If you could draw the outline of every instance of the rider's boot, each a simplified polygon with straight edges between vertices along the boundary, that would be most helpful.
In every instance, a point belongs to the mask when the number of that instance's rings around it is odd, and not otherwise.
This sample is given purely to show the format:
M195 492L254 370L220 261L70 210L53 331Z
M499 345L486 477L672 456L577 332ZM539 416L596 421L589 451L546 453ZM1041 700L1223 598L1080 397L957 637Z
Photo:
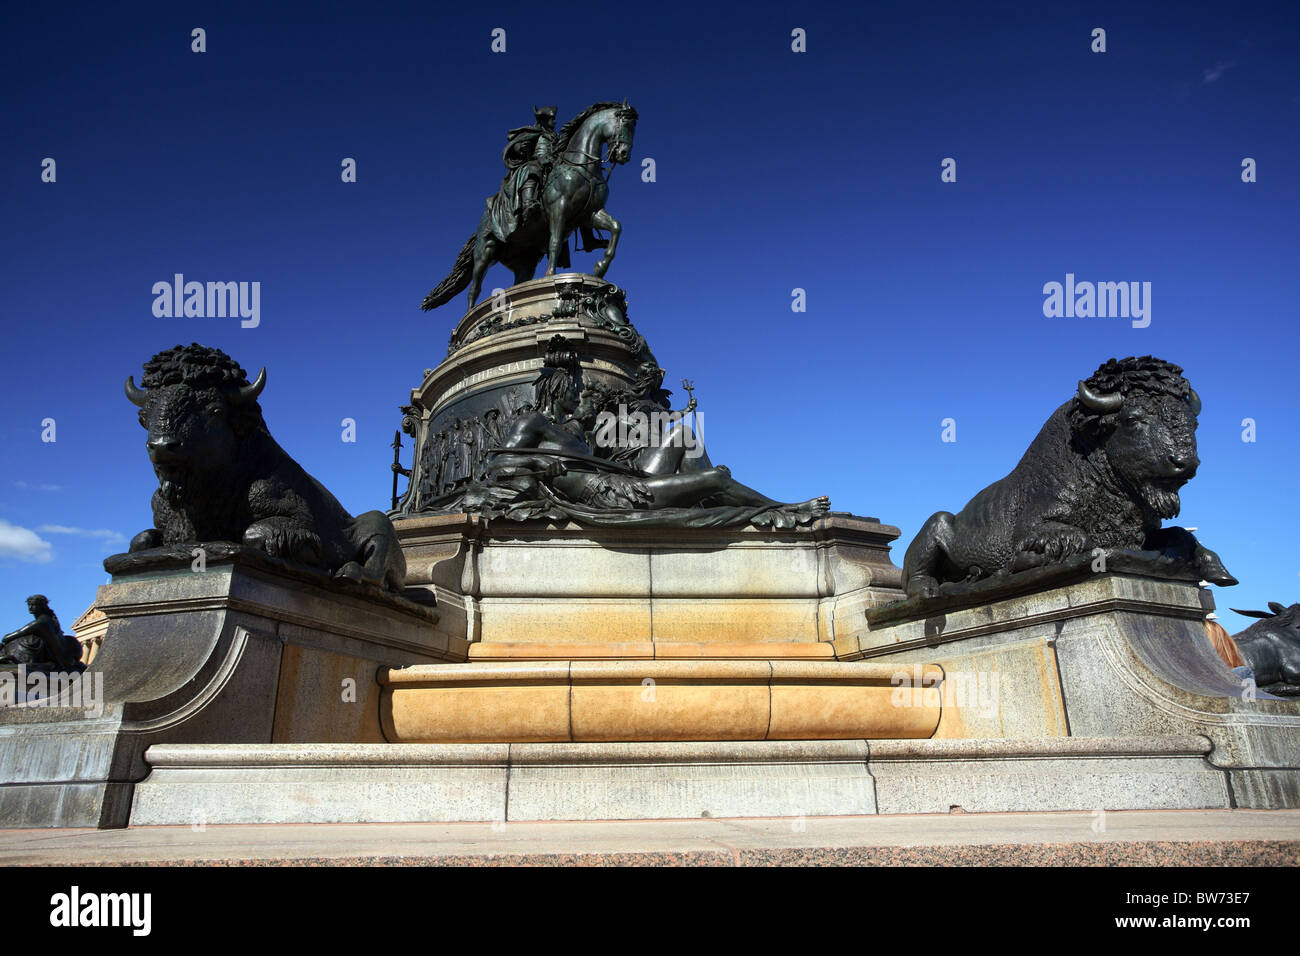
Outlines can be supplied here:
M536 197L537 185L534 180L530 179L521 185L519 193L520 201L521 220L531 219L541 205Z

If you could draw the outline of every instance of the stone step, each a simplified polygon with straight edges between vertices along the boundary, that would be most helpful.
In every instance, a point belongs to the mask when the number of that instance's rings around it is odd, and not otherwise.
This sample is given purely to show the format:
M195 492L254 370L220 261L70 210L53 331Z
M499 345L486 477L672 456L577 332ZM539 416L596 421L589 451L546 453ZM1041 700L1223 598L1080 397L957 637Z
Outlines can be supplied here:
M834 646L825 642L765 642L743 643L715 642L636 642L564 643L500 642L476 642L469 649L469 661L512 660L527 661L562 660L600 660L611 659L634 660L695 659L798 659L835 660Z
M154 744L146 754L151 774L135 788L131 826L262 823L507 822L553 820L659 820L710 817L785 817L796 821L818 816L968 812L1078 811L1076 826L1084 839L1105 831L1109 810L1229 808L1231 801L1226 774L1205 761L1210 742L1199 736L1180 737L1092 738L963 742L919 740L870 742L865 740L503 744Z
M899 665L821 660L684 660L490 661L380 669L381 718L385 739L394 743L624 741L781 740L928 738L934 734L941 716L939 668L902 668L906 681L918 680L918 687L899 688Z

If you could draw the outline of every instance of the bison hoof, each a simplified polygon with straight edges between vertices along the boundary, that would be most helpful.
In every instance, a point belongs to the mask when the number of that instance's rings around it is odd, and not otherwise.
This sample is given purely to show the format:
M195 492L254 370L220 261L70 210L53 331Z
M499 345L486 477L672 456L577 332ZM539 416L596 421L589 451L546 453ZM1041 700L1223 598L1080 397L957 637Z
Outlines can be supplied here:
M1012 574L1041 567L1049 563L1050 559L1043 552L1035 551L1021 551L1016 554L1011 563L1009 569Z
M939 584L935 578L927 576L909 578L905 588L908 598L928 599L939 596Z
M321 546L318 538L309 532L280 528L269 524L255 523L246 530L243 537L243 545L263 551L272 557L298 562L313 566L321 566Z
M254 524L245 531L242 542L244 546L260 550L269 554L273 553L274 543L274 537L267 529Z
M150 528L141 532L131 539L128 549L129 553L161 547L163 543L163 535L158 529Z
M1212 551L1202 548L1197 559L1197 568L1204 581L1220 586L1234 586L1238 584L1238 580L1227 571L1218 555Z
M357 561L349 561L343 565L335 572L335 576L345 578L356 581L363 581L365 576L363 567Z

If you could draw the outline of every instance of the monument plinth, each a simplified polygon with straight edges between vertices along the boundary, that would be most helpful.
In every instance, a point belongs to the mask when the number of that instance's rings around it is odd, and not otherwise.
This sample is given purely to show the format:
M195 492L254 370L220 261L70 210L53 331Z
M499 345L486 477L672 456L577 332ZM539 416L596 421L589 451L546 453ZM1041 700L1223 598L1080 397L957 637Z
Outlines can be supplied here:
M592 275L559 274L502 289L471 308L454 330L447 359L414 390L405 425L417 440L410 488L393 518L408 566L407 586L432 593L447 629L468 641L468 663L392 669L381 672L385 736L401 743L761 740L928 737L938 723L937 671L927 674L930 692L911 709L894 707L894 668L835 662L834 642L865 630L864 610L902 598L901 573L888 556L898 530L871 518L829 513L826 498L790 505L768 499L713 465L690 423L695 401L674 412L650 347L628 319L626 294Z
M830 513L804 529L724 528L585 527L537 520L520 522L460 514L399 519L395 522L409 565L408 586L434 593L446 628L470 641L470 658L548 659L547 644L581 647L581 656L610 657L609 645L621 646L617 656L649 658L690 654L687 645L725 645L732 655L750 656L766 647L770 656L834 657L831 641L852 639L867 627L863 611L901 598L900 572L888 556L898 530L869 518Z

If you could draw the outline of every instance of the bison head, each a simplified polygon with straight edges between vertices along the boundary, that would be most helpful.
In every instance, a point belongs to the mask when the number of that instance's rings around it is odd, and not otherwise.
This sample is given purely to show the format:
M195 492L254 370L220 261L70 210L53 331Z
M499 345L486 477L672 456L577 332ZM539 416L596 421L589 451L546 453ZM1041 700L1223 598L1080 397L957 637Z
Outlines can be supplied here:
M1174 518L1180 511L1179 489L1195 475L1199 463L1195 435L1201 402L1177 366L1149 356L1107 361L1086 381L1081 381L1069 414L1075 437L1086 456L1100 448L1115 478L1138 504L1158 518Z
M251 432L266 428L256 399L266 382L265 368L251 385L243 369L222 351L194 344L187 347L178 346L157 354L145 364L141 387L129 376L125 384L126 396L140 409L139 420L148 433L146 447L164 498L176 501L221 484L221 477L241 458L240 447Z

